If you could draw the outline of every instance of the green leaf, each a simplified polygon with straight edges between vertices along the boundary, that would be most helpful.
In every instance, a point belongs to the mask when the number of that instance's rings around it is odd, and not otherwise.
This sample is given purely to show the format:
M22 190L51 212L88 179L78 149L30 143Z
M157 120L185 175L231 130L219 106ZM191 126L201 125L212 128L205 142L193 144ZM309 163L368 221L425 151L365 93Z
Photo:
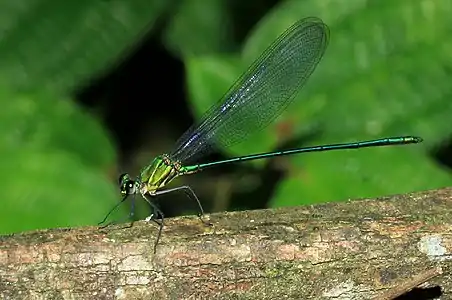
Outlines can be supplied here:
M271 202L271 207L289 206L331 201L338 201L363 197L377 197L377 196L410 192L448 186L452 180L452 175L425 158L425 156L414 147L399 147L377 148L362 150L336 151L321 153L312 153L290 159L295 163L289 168L287 178L281 182ZM427 176L432 180L426 180Z
M1 34L0 51L0 78L17 88L28 88L33 87L48 88L64 92L75 87L91 76L104 70L114 62L127 50L137 42L141 36L149 30L156 19L166 7L168 1L160 0L146 1L142 0L134 1L104 0L94 1L89 0L71 1L32 0L30 1L1 1L0 6L0 30Z
M77 108L71 100L58 97L51 93L41 90L30 90L26 92L13 92L10 88L0 87L0 101L1 105L0 116L2 123L0 127L0 133L2 137L1 144L2 148L24 148L45 150L50 149L60 149L78 155L80 161L90 166L105 170L111 167L115 159L115 153L104 129L91 116Z
M331 28L331 41L324 58L304 89L305 101L296 101L296 107L293 111L305 111L306 107L317 107L311 112L309 122L316 122L320 120L326 135L318 142L346 140L387 135L414 134L424 136L426 146L432 146L452 133L452 128L444 128L443 124L449 114L451 105L448 100L451 90L449 80L452 63L452 41L444 38L448 33L448 29L452 24L450 17L452 7L449 1L436 1L429 6L424 3L405 0L396 2L385 0L371 5L363 1L351 1L347 6L335 7L334 3L330 6L320 6L317 1L286 1L265 18L244 47L246 57L255 55L269 42L275 29L291 23L303 16L315 15L322 18ZM314 100L317 104L308 104Z
M450 76L452 68L452 40L446 38L452 25L450 1L423 2L404 0L395 2L387 0L372 2L361 0L351 0L345 5L341 2L325 3L313 0L283 2L263 19L250 36L243 48L243 63L250 64L278 36L293 23L301 18L315 16L322 18L331 29L330 44L322 61L288 110L275 122L263 131L240 146L240 154L269 151L276 148L281 141L281 124L289 125L292 137L300 137L310 132L314 135L309 141L309 145L350 142L390 136L416 135L424 138L424 144L382 149L365 149L355 152L340 152L315 154L288 158L295 165L288 169L294 174L304 174L307 178L289 176L280 186L272 203L276 206L286 205L289 198L311 202L396 193L443 186L450 182L450 176L429 161L426 151L451 136L452 126L448 126L452 112ZM190 76L201 71L188 71L193 107L199 107L197 103L213 103L219 94L205 87L214 82L215 90L226 91L233 82L232 73L223 71L218 63L218 68L204 76L203 85L191 85ZM347 157L358 167L347 169ZM412 148L424 150L424 154L410 152ZM236 155L239 148L234 148L229 154ZM204 68L200 65L190 64L189 67ZM303 166L296 165L303 160Z
M95 224L100 221L108 210L118 199L116 192L108 177L108 172L114 169L115 153L106 133L92 117L81 111L68 99L61 99L49 92L30 90L26 92L15 92L5 87L0 87L0 99L1 104L0 117L2 124L0 131L2 138L0 142L0 170L0 186L3 198L0 216L2 223L2 233L41 228Z
M1 233L8 233L43 228L89 225L94 225L101 221L107 211L106 204L113 205L115 197L113 186L99 171L85 166L77 157L68 153L55 150L40 151L35 149L25 148L3 149L0 154L9 158L0 160L0 188L2 192L2 208L0 212L0 217L2 221Z
M231 26L227 9L228 1L222 0L201 1L195 0L186 0L180 2L175 13L172 18L168 27L166 28L164 38L166 47L179 56L208 54L218 52L226 52L232 48L231 41Z

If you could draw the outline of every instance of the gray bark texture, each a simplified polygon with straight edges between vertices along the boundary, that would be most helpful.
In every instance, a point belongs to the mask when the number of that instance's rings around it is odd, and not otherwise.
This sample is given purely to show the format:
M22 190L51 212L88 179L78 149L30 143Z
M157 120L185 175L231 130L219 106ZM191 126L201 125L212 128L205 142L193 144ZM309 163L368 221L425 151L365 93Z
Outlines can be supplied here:
M344 202L266 210L218 213L209 215L212 226L206 226L196 217L167 218L160 242L154 255L154 243L157 231L155 224L143 221L113 226L102 229L95 227L41 230L0 237L0 299L260 299L392 299L407 292L411 296L418 292L418 298L399 298L406 299L452 299L452 187L416 193ZM438 293L437 298L429 298L428 293Z

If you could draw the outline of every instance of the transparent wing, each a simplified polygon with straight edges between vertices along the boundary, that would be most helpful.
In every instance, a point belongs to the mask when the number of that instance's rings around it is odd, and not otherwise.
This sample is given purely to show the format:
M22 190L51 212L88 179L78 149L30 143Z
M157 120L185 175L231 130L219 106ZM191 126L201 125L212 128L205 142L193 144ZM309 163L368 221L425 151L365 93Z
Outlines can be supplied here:
M264 52L230 89L221 100L211 107L203 116L199 122L187 130L178 141L174 150L170 155L174 159L186 165L213 151L215 144L227 147L244 140L249 135L265 127L281 114L294 98L295 94L310 76L321 59L327 46L329 38L329 29L319 18L307 18L299 21L293 25L274 42Z

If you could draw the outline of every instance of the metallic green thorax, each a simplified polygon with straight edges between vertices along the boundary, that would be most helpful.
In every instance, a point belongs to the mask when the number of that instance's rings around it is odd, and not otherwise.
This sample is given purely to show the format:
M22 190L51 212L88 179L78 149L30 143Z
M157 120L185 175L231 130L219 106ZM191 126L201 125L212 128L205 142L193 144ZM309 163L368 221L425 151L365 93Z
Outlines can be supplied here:
M152 195L158 190L165 186L175 178L181 175L188 174L194 172L182 166L180 162L171 160L168 155L164 154L155 158L151 164L142 169L140 176L141 186L140 188L142 192L148 193Z

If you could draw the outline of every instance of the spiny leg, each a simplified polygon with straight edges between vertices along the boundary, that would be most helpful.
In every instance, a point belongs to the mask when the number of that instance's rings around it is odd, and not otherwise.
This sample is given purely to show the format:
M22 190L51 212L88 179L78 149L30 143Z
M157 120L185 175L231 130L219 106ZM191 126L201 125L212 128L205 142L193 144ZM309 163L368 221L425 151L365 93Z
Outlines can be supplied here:
M197 214L200 219L205 225L212 226L212 223L208 222L203 219L204 215L204 211L199 199L194 192L189 186L181 186L173 188L170 189L162 190L155 192L156 196L169 193L172 192L178 191L182 191L190 198L196 201L200 210L201 211Z
M114 224L126 222L124 221L128 220L133 219L135 208L135 195L133 195L133 197L131 201L131 209L127 218L120 221L112 221L100 227L101 229L109 226ZM116 210L119 206L127 200L128 196L127 194L125 197L110 210L101 222L98 223L98 225L100 225L104 223L112 212Z
M144 194L141 195L152 208L153 209L153 213L147 218L146 217L146 221L153 221L159 225L159 229L154 247L154 254L156 253L156 249L160 239L162 232L164 224L164 215L162 211L153 203L151 199L150 199ZM160 214L160 220L157 219Z

